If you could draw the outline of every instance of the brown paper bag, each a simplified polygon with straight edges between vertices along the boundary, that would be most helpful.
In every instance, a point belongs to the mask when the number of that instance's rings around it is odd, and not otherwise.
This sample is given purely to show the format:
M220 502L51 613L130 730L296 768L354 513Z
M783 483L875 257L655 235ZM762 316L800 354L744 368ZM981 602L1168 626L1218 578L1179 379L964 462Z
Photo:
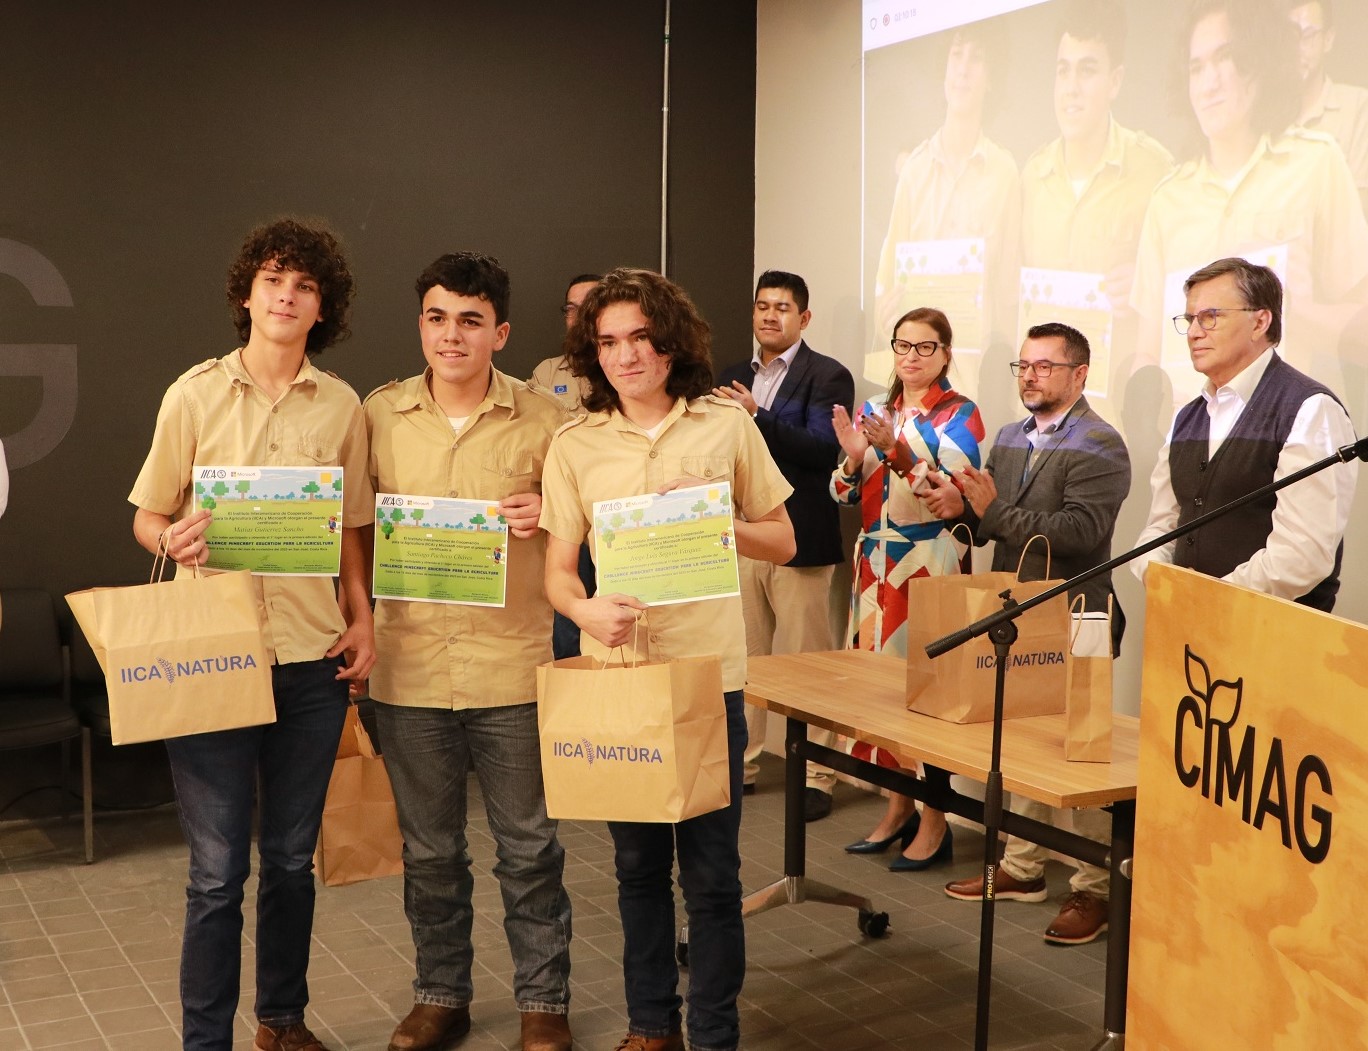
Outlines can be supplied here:
M642 661L632 664L603 663L584 655L548 663L538 667L538 711L547 813L553 818L647 822L677 822L725 807L731 802L726 717L718 656Z
M245 571L184 575L161 582L162 559L153 568L154 581L146 585L90 589L67 594L67 600L105 674L113 744L119 745L275 722L270 660L262 636L251 573Z
M1111 636L1112 599L1109 595L1107 617L1091 642L1082 638L1083 629L1087 627L1082 618L1083 595L1074 598L1071 608L1074 618L1069 655L1066 661L1067 680L1065 758L1070 761L1110 763L1113 718Z
M349 705L325 802L318 845L314 857L315 869L325 886L339 886L403 873L403 841L399 828L395 801L383 757L377 754L354 703Z
M988 721L993 717L996 662L993 642L985 634L933 660L925 654L925 645L1002 609L1001 592L1010 588L1018 603L1054 587L1060 581L1021 582L1018 573L1005 572L936 576L913 580L909 587L907 631L907 708L959 724ZM1013 645L1005 681L1004 718L1013 718L1062 713L1065 708L1066 673L1065 656L1069 641L1069 613L1066 596L1062 594L1017 618L1018 638ZM1047 542L1042 535L1027 542Z

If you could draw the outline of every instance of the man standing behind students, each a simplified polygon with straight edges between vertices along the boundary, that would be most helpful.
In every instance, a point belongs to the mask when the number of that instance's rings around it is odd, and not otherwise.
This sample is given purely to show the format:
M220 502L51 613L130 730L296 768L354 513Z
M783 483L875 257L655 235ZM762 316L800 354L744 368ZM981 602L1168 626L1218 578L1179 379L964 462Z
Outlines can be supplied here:
M510 533L505 607L379 600L376 613L377 669L370 687L404 841L405 906L416 948L415 1004L391 1037L389 1051L418 1051L443 1046L470 1030L473 877L466 829L467 773L473 768L481 787L498 860L494 868L501 888L524 1051L568 1051L572 1041L568 1023L571 909L563 884L564 852L544 806L535 697L535 667L550 658L551 610L542 591L544 539L538 527L542 468L547 448L564 415L554 403L493 368L492 357L508 340L509 277L495 259L465 251L438 258L418 279L420 338L428 367L422 374L375 390L363 406L371 439L370 472L377 492L497 501Z
M753 307L753 332L758 345L751 359L723 370L714 393L736 401L755 419L770 453L794 491L785 503L797 543L795 558L783 565L741 557L739 564L748 656L836 649L830 625L831 584L835 566L844 560L838 507L827 493L832 468L841 453L832 424L832 410L837 404L851 412L855 388L850 372L839 361L813 351L801 337L811 318L808 287L800 275L770 269L758 278ZM835 777L830 769L808 762L804 804L805 820L816 821L830 814ZM746 789L753 792L758 757L764 746L766 718L764 708L746 707L748 737L744 774ZM809 730L809 740L831 748L836 735L814 727Z
M346 623L330 578L258 575L253 582L270 659L276 721L271 724L179 737L166 742L190 862L180 972L183 1047L190 1051L231 1051L239 998L244 885L249 872L254 808L259 819L259 877L256 898L255 1051L327 1051L304 1022L315 891L312 859L347 704L348 680L363 681L374 660L371 616L365 579L364 530L374 511L365 467L365 434L359 400L348 385L313 366L309 358L346 336L354 282L338 242L327 230L285 218L252 231L228 272L227 293L242 348L191 368L172 384L163 399L148 455L130 494L135 539L150 552L162 550L182 567L207 564L210 511L194 509L192 476L195 465L343 467L345 484L340 579L348 613Z
M542 360L533 371L528 381L528 386L551 396L563 405L568 412L582 412L582 399L587 390L587 381L572 374L566 356L562 353ZM581 304L588 293L601 279L601 275L585 273L573 277L568 284L561 310L567 333L574 324Z

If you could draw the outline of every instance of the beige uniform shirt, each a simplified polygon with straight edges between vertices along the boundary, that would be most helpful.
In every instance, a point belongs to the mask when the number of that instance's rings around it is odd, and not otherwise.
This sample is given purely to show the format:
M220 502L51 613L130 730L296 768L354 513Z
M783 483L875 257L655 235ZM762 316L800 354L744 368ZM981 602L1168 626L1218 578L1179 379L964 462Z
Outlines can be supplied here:
M1022 262L1023 266L1104 273L1134 261L1142 222L1155 185L1173 169L1173 158L1162 145L1140 132L1129 130L1112 121L1104 156L1080 197L1076 195L1066 170L1064 140L1058 139L1034 153L1022 169Z
M998 338L1009 337L1015 326L1020 210L1020 198L1017 165L1011 154L982 135L962 169L945 154L939 131L916 148L903 164L896 187L887 231L877 266L875 302L894 290L898 242L984 238L985 304ZM942 306L936 303L908 302L893 311L893 318L916 306ZM879 331L874 342L884 348L892 332Z
M192 469L196 466L219 465L284 466L341 466L344 470L343 527L364 527L372 521L374 498L366 468L366 436L359 399L348 384L306 362L275 403L252 381L237 350L223 358L206 361L180 376L166 392L159 412L150 451L129 496L130 503L152 512L180 519L193 511ZM318 577L260 576L254 578L265 644L274 661L281 664L321 659L345 629L332 580Z
M686 403L680 398L671 410L654 440L618 412L590 414L563 427L552 443L546 462L541 525L550 535L579 546L589 536L593 502L653 492L682 475L731 483L735 510L745 519L754 520L776 509L794 491L775 464L757 427L738 403L708 395ZM716 654L721 656L724 691L741 690L746 682L746 644L740 597L731 597L653 607L648 614L650 657L663 659ZM608 650L586 633L582 636L583 653L606 660Z
M588 391L587 381L573 375L563 354L545 359L537 365L528 381L528 387L555 398L568 412L582 412L582 399Z
M1344 154L1354 181L1361 195L1368 195L1368 88L1334 83L1327 78L1320 100L1301 120L1301 127L1330 135L1336 140Z
M522 540L510 534L504 608L378 599L375 612L376 665L370 679L372 697L389 704L454 710L530 703L536 700L535 666L551 659L552 612L543 592L545 536ZM495 369L487 396L457 434L429 391L428 372L375 390L364 402L365 424L370 437L369 473L375 492L496 501L518 494L539 493L547 446L565 416L555 403Z
M1327 136L1296 130L1277 140L1262 139L1244 168L1229 182L1213 172L1205 157L1184 163L1156 188L1140 236L1132 303L1151 324L1162 321L1165 276L1177 271L1190 272L1220 257L1250 253L1276 246L1287 246L1287 271L1284 282L1287 312L1294 328L1297 315L1315 303L1340 303L1368 274L1368 226L1343 154Z

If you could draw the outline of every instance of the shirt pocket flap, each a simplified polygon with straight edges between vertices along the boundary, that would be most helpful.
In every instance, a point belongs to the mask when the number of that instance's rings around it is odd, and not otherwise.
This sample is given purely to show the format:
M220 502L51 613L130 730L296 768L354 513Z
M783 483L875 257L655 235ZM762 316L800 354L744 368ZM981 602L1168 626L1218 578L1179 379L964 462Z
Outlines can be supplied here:
M731 480L731 462L727 456L707 456L695 455L681 457L681 468L684 474L701 479L707 482Z
M339 446L336 441L331 441L312 435L304 435L299 438L298 447L301 457L316 464L335 465L339 463Z

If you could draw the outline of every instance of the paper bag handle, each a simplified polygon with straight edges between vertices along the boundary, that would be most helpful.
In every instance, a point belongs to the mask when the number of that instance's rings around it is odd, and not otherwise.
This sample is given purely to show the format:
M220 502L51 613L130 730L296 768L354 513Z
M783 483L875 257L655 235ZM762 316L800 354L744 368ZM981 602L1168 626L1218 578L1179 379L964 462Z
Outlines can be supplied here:
M1043 541L1046 547L1046 565L1044 579L1049 581L1051 570L1051 545L1048 537L1043 534L1034 534L1023 546L1021 554L1019 558L1016 576L1019 582L1026 555L1032 544L1037 540Z
M974 544L974 539L972 531L968 524L962 521L956 521L947 531L953 539L956 529L963 529L968 537L968 545L971 549Z
M169 562L174 562L169 557L169 550L167 538L168 529L161 532L158 537L158 546L149 576L149 584L163 582L166 567ZM198 561L192 564L193 577L200 577Z
M609 654L610 660L616 653L620 663L626 666L636 667L639 662L638 657L638 640L643 625L646 621L646 611L634 610L634 621L632 639L632 656L630 663L623 651L623 645L612 648ZM646 643L644 656L642 660L649 661L650 636L648 630L645 635Z
M1079 594L1070 599L1070 611L1071 619L1069 652L1071 653L1082 625L1082 617L1085 607L1085 595ZM1107 617L1109 628L1112 620L1112 612L1113 596L1109 593L1107 597Z

